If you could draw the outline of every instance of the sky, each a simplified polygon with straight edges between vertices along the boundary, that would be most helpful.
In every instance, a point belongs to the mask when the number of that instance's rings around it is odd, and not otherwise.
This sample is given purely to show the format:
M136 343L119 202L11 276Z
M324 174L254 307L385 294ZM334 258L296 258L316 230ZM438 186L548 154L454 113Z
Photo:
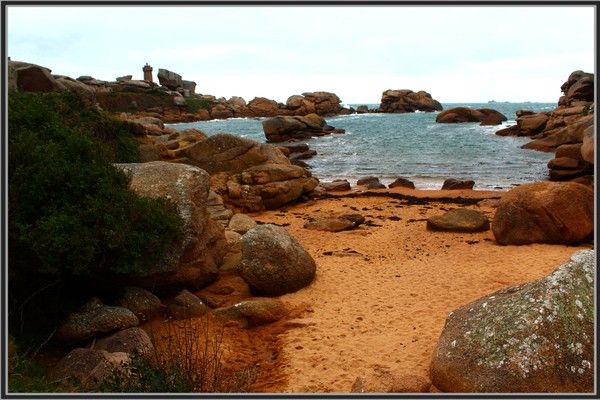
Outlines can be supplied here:
M196 92L221 97L241 96L248 101L255 97L266 97L282 102L292 95L310 91L328 91L336 93L344 104L379 103L382 92L388 89L425 90L441 102L533 101L556 102L561 95L560 86L574 69L594 73L595 29L593 6L478 7L402 6L302 6L298 7L170 6L154 7L145 5L135 7L113 6L94 7L36 6L7 6L7 51L12 60L31 62L51 68L53 73L74 77L88 75L104 80L114 80L117 76L130 75L135 79L143 79L142 67L147 61L154 69L154 80L159 68L171 70L197 83Z

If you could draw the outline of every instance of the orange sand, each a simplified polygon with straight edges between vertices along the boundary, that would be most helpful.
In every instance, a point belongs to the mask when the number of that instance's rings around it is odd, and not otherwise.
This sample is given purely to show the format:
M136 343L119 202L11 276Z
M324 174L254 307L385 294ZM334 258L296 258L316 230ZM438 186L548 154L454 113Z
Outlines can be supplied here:
M430 359L448 313L460 306L499 289L539 278L546 275L578 249L592 247L588 245L576 247L553 245L500 246L495 243L492 232L474 233L431 232L426 230L426 218L460 206L456 204L403 205L402 201L381 197L329 199L290 207L285 211L279 210L252 215L257 221L289 225L285 227L307 250L317 262L317 275L311 285L297 292L280 297L291 308L304 310L291 323L297 322L298 327L280 333L277 341L280 348L274 367L283 378L260 385L260 390L283 392L348 392L357 376L367 374L377 368L427 376ZM362 226L355 230L337 233L321 232L302 229L307 217L357 211L379 226ZM421 191L398 189L394 192L422 196L500 197L501 192L453 191ZM466 207L483 210L492 218L495 209L474 205ZM390 215L401 218L397 221L389 220Z

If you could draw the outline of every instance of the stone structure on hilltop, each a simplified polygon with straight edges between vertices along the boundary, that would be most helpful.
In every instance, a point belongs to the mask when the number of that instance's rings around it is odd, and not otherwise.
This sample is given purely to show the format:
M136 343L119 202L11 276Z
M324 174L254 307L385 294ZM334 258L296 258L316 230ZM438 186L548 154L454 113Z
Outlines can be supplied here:
M143 68L143 80L150 82L154 82L153 81L152 73L153 69L147 62Z

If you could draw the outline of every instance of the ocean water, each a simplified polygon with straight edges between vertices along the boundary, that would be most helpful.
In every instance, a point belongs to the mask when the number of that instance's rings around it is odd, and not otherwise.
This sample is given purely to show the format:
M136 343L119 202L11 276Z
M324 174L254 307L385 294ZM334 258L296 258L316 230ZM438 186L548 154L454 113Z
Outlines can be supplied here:
M358 114L325 118L327 123L337 128L346 128L346 133L317 137L304 141L319 154L305 162L310 165L313 175L324 181L347 178L353 185L358 178L377 175L385 185L398 176L410 179L420 189L439 189L446 178L471 179L475 181L475 189L506 189L523 183L548 179L548 170L546 164L553 157L552 153L521 149L521 145L528 142L529 138L501 137L494 134L497 130L515 124L515 111L522 109L537 111L547 111L556 108L556 103L454 103L443 105L444 109L460 106L475 108L493 108L507 116L508 120L499 126L481 126L477 123L439 124L435 122L437 113L373 114ZM174 124L169 125L175 129L198 128L210 135L222 132L235 134L261 142L266 142L262 128L262 118L234 118L226 120L216 120Z

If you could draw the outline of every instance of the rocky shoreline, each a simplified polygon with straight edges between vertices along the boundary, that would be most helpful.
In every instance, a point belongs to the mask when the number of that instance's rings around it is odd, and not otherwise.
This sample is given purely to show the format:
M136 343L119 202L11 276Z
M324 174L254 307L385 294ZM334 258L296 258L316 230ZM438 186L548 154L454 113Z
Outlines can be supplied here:
M300 161L315 154L308 147L288 141L344 132L328 125L322 117L350 113L333 92L309 92L289 97L285 105L265 98L227 100L195 94L196 84L168 70L159 69L160 87L147 77L142 82L126 75L108 83L90 77L68 78L32 64L9 61L9 89L36 92L72 91L137 127L141 162L113 164L130 175L130 190L147 197L171 199L183 223L183 235L162 262L138 276L123 276L105 300L91 292L88 301L57 324L55 340L67 351L52 367L54 381L74 379L83 385L107 381L115 372L128 374L134 358L155 355L159 346L148 333L149 320L161 326L207 318L244 336L257 326L279 326L286 365L274 351L258 382L265 389L282 389L269 381L269 367L301 375L301 383L287 382L292 391L419 392L591 391L593 384L591 359L593 251L578 253L553 272L556 262L573 253L570 247L588 248L594 232L594 196L593 77L576 70L562 87L565 95L551 113L519 112L516 126L497 132L534 138L525 148L556 151L556 158L549 163L551 181L525 184L504 193L472 191L475 182L451 179L435 194L415 190L412 182L400 176L387 188L377 177L361 178L353 189L349 181L320 183ZM209 136L198 130L175 131L163 123L232 117L269 117L262 122L267 144L224 133ZM425 91L386 90L377 112L441 111L442 106ZM493 110L450 109L437 114L437 123L478 122L495 125L507 118ZM474 301L451 312L444 326L449 304L433 304L434 319L425 324L401 313L406 306L426 319L428 311L415 306L414 296L422 301L440 291L450 291L454 307ZM451 268L465 287L471 274L499 274L506 266L505 255L517 273L499 283L490 284L489 277L478 276L476 290L458 294L440 266ZM367 355L345 358L344 352L356 354L355 335L369 341L369 352L389 342L388 333L402 337L380 364ZM427 346L416 359L417 375L409 374L403 361L394 361L407 346L412 357L420 335L427 335ZM539 321L529 313L523 313L522 324L513 330L512 307L517 314L531 301L548 320ZM339 355L320 347L308 357L297 353L310 348L309 340L324 336ZM359 282L362 300L343 290L346 267ZM382 287L391 292L396 281L402 281L402 301L379 297ZM492 271L472 271L483 267L481 253L489 256ZM540 295L547 286L568 297ZM314 374L324 374L333 376L326 385L316 379ZM345 347L337 348L327 335L335 336ZM517 348L511 340L516 334L525 345ZM341 314L357 319L353 322L339 320ZM461 348L479 349L471 357ZM539 280L523 286L512 286L534 278ZM427 288L423 293L412 293L420 284ZM339 314L346 301L354 307ZM463 256L472 270L462 270ZM338 355L350 364L336 365ZM528 274L521 261L536 271ZM325 293L336 299L332 308ZM436 273L424 274L431 264ZM489 296L490 289L506 289ZM570 370L558 370L568 361ZM289 142L284 147L269 143ZM540 257L544 265L535 269ZM391 366L402 364L400 372Z

